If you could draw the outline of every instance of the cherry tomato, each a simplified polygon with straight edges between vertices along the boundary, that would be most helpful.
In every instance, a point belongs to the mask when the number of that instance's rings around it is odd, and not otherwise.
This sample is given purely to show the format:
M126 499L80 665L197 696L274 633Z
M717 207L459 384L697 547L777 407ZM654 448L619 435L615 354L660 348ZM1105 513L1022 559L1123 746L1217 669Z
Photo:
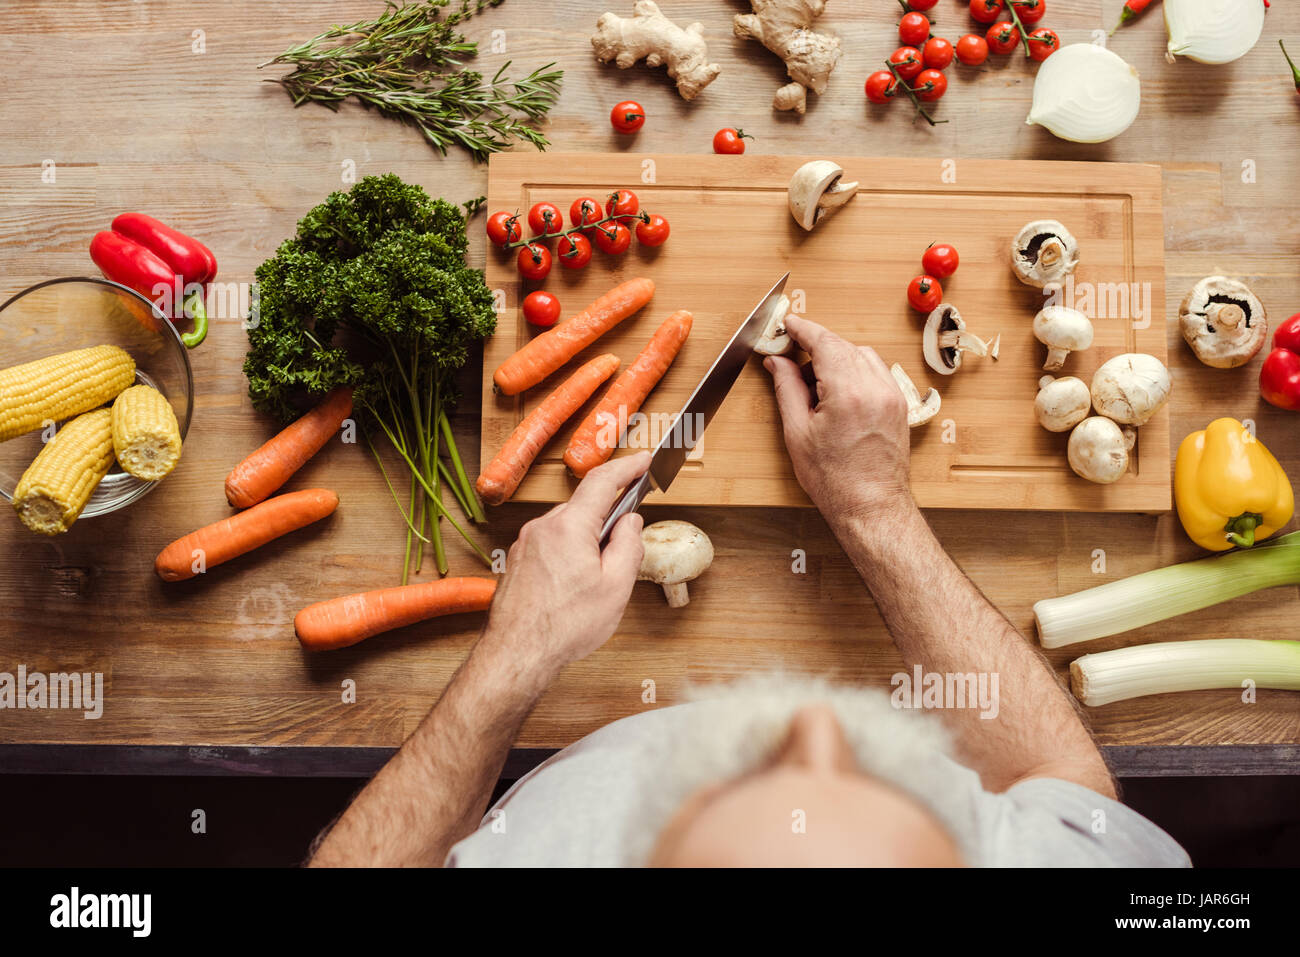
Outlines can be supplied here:
M928 275L922 275L913 279L907 288L907 297L910 305L916 310L927 313L931 312L941 304L943 296L942 289L937 279Z
M881 70L870 75L865 84L865 95L873 103L882 104L890 102L891 98L898 92L896 78L889 70Z
M1029 26L1040 22L1044 17L1046 10L1045 0L1013 0L1013 6L1022 24Z
M924 102L933 102L939 100L946 92L948 84L946 77L940 70L928 69L919 74L912 86L916 92L918 99Z
M924 45L922 49L923 62L926 67L939 70L943 70L950 65L954 57L954 49L952 44L944 38L938 37L931 37Z
M561 304L557 297L550 293L542 290L537 290L527 295L523 302L522 309L525 320L530 324L537 327L544 328L553 326L559 318L561 313Z
M1060 38L1052 29L1040 28L1033 31L1029 37L1029 43L1030 55L1033 60L1041 62L1046 59L1060 47Z
M495 245L504 246L508 243L517 241L521 238L522 234L517 214L500 211L491 215L487 220L486 229L489 240Z
M560 239L557 248L557 254L560 265L568 269L579 269L585 267L592 258L592 246L590 240L580 232L570 234Z
M545 278L551 269L552 257L550 250L542 243L530 242L519 250L517 261L518 270L524 279L537 280Z
M957 270L959 263L959 257L956 249L948 243L934 243L929 246L923 254L922 265L926 273L939 279L945 279L951 276Z
M989 54L989 48L986 40L981 36L969 34L961 37L956 46L956 57L962 64L970 66L977 66L986 62Z
M970 0L970 16L979 23L990 24L996 21L1005 14L1005 6L1003 0Z
M715 153L736 155L745 153L744 138L754 138L736 128L722 128L714 135L712 145Z
M529 211L528 218L530 228L535 235L543 236L560 232L563 228L563 219L559 209L554 204L547 202L542 202L534 205Z
M929 10L938 4L938 0L908 0L907 6L912 10L923 11Z
M610 118L613 129L622 134L630 134L636 132L645 124L646 116L643 107L637 101L625 101L617 104L611 111Z
M625 253L631 243L631 233L627 226L620 222L610 222L596 228L595 243L603 252L615 255Z
M1005 55L1013 52L1020 42L1020 32L1011 21L1001 21L991 26L986 35L986 39L990 50L993 54Z
M605 205L605 211L608 216L623 215L635 215L639 210L639 202L635 194L631 190L619 189L610 194Z
M636 238L643 246L654 247L662 245L668 238L670 230L668 221L662 215L641 213L641 218L636 227Z
M899 34L901 42L906 45L918 47L925 43L930 34L930 21L924 14L914 12L903 15L899 27Z
M586 226L596 222L603 218L601 205L599 201L590 197L581 197L573 202L570 209L570 223L575 226Z
M895 50L888 59L900 78L909 82L917 76L925 66L920 50L911 46L904 46Z

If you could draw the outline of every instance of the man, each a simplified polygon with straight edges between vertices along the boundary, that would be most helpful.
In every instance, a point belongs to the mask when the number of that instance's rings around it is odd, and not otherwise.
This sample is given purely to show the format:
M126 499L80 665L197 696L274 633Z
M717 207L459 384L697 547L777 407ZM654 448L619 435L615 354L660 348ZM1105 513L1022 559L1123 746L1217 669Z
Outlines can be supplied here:
M692 703L649 711L611 724L561 752L522 779L487 815L483 814L518 727L562 667L594 651L614 633L631 592L641 557L639 515L622 518L602 554L597 544L601 523L620 490L649 466L645 453L620 458L592 472L568 501L524 526L513 547L483 635L428 717L320 841L312 865L906 865L1188 865L1187 855L1166 833L1116 801L1115 785L1072 700L1036 652L948 558L910 497L907 406L882 359L811 322L790 318L788 331L811 358L814 387L788 358L768 358L795 474L862 575L910 671L998 675L996 716L970 707L934 714L893 709L885 692L776 677L738 682Z

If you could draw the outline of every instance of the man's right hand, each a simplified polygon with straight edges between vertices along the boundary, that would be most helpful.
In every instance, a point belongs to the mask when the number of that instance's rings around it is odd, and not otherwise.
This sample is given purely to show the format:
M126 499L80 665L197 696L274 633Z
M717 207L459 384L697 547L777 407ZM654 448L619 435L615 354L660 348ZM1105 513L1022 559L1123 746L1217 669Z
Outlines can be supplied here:
M792 339L810 355L816 390L810 389L799 366L788 357L768 357L763 363L773 377L786 443L799 483L828 521L885 508L912 504L909 486L910 443L906 401L883 360L869 347L856 346L814 322L789 315L785 325Z

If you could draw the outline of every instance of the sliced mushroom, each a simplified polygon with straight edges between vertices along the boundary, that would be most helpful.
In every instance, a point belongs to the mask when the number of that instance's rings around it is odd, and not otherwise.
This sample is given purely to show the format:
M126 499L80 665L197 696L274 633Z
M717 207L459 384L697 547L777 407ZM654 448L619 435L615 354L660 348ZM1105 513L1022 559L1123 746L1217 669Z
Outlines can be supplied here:
M1091 385L1091 394L1094 407L1098 413L1122 424L1137 426L1144 425L1168 400L1172 386L1170 375L1163 363L1154 356L1135 353L1121 355L1107 361L1094 374Z
M710 540L701 529L685 521L669 520L655 523L642 529L644 553L637 579L651 581L663 587L669 606L675 608L685 606L689 601L687 582L692 581L710 567L715 553Z
M977 356L991 356L996 360L996 345L1000 338L986 342L972 333L966 331L966 326L956 308L950 304L944 303L931 312L927 320L923 334L923 352L927 365L939 374L952 375L961 367L964 353L968 352Z
M1023 283L1040 288L1052 283L1061 282L1077 268L1079 247L1077 241L1064 225L1054 220L1038 220L1025 225L1012 242L1011 259L1016 276Z
M1088 417L1091 410L1091 395L1088 385L1081 379L1071 376L1059 378L1044 375L1039 382L1039 391L1035 400L1035 412L1037 420L1042 427L1051 432L1066 432Z
M777 302L773 315L764 330L761 337L754 347L754 352L763 355L786 355L794 351L794 343L786 331L785 320L790 311L790 299L782 294Z
M1069 352L1087 350L1092 345L1094 334L1092 323L1082 312L1063 306L1047 306L1036 315L1033 322L1034 336L1049 349L1043 367L1044 371L1057 371L1062 369Z
M819 160L804 164L793 175L788 188L788 201L791 214L803 229L811 231L823 218L849 202L860 187L857 182L842 183L843 168L831 161Z
M1075 427L1070 436L1068 446L1068 461L1074 472L1084 479L1100 484L1111 484L1119 480L1128 469L1130 453L1135 441L1136 433L1132 428L1121 429L1114 421L1103 416L1087 417Z
M1213 368L1235 368L1248 363L1262 348L1267 338L1268 324L1264 306L1247 285L1239 281L1221 276L1210 276L1198 281L1180 305L1180 326L1183 337L1202 363Z
M901 365L895 363L890 366L890 372L908 402L907 422L910 428L915 428L928 422L936 416L941 406L941 397L937 390L931 387L923 398L918 389Z

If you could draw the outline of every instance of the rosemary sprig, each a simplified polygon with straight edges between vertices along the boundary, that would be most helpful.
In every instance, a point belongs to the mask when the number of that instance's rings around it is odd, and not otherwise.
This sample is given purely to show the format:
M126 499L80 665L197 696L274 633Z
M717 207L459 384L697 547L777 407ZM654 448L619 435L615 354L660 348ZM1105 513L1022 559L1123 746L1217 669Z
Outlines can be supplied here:
M314 101L335 110L347 99L416 127L444 156L451 145L465 147L479 160L520 140L543 150L549 143L531 123L544 117L557 100L562 73L552 62L513 82L505 74L508 62L488 81L481 73L463 67L464 61L477 55L477 46L456 29L459 24L487 8L499 5L504 0L460 0L459 7L443 15L452 0L418 0L400 5L390 1L384 13L372 19L332 28L261 65L291 64L294 70L277 80L297 106Z

